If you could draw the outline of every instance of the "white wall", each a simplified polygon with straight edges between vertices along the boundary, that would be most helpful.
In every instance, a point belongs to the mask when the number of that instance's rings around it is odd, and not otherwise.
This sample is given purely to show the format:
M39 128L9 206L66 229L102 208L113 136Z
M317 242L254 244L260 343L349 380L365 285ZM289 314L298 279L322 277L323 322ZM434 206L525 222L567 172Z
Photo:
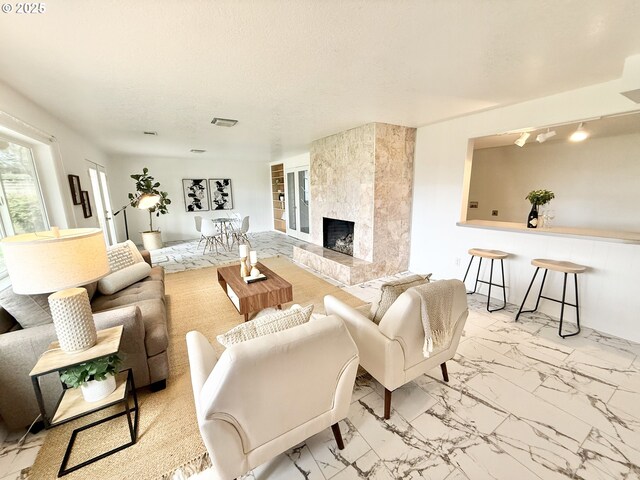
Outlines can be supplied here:
M552 258L568 260L590 266L591 270L580 276L581 313L583 325L640 342L640 325L637 320L640 309L640 296L636 294L640 269L640 245L629 245L580 239L474 229L456 226L466 208L468 198L462 186L470 174L471 156L468 139L536 125L548 125L638 109L638 105L623 97L618 92L640 87L640 74L630 78L626 78L419 128L416 147L410 270L417 272L434 272L434 277L462 279L468 258L467 250L472 247L503 249L515 255L505 262L509 301L520 304L534 270L529 263L532 258ZM558 305L543 300L543 309L558 315ZM557 292L559 273L549 287ZM613 196L619 195L615 189L607 193Z
M47 165L39 167L39 175L50 219L50 224L62 227L99 227L98 220L95 214L88 219L84 219L81 206L73 206L67 178L67 174L74 174L80 176L82 189L88 190L93 206L93 194L85 158L109 168L107 157L103 151L81 134L73 130L60 120L5 84L0 81L0 128L8 129L32 138L37 137L47 146L51 146L52 158L46 159ZM56 141L52 143L45 139L44 133L55 136ZM40 134L22 123L22 122L41 131ZM15 121L10 117L16 117L21 121Z
M469 201L477 201L480 208L468 209L467 220L477 219L525 223L531 206L525 197L532 189L548 189L554 192L556 197L547 208L554 209L556 217L552 224L573 227L634 231L640 231L640 222L637 214L640 203L640 190L637 183L640 178L640 133L587 139L579 144L566 141L527 144L523 149L514 145L474 150L469 197ZM499 211L498 217L490 214L494 209Z
M272 217L270 188L270 170L268 164L260 162L214 162L207 158L187 159L132 157L113 157L111 161L109 181L113 208L117 209L128 202L127 193L134 193L135 182L129 175L142 172L143 167L149 168L149 172L161 185L160 190L167 191L172 203L169 207L169 214L154 217L154 228L160 227L165 241L192 239L199 237L195 229L194 217L199 213L186 212L182 187L182 179L193 178L230 178L232 182L233 210L200 212L203 217L225 216L227 212L250 216L250 232L266 231L272 229ZM128 208L127 215L130 237L135 243L141 243L140 232L147 230L149 217L147 211ZM119 240L124 240L124 225L122 215L117 215L116 222Z

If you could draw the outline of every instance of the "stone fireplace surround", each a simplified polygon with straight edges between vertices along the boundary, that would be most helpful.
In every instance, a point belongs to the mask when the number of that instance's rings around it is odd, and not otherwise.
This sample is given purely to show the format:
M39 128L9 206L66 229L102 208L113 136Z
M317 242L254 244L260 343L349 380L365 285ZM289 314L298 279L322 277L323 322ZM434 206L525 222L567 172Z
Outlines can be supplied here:
M410 227L415 139L416 129L407 127L378 123L372 123L314 141L310 147L311 244L303 247L294 247L294 260L313 268L343 283L351 285L382 276L404 271L408 268L410 240ZM353 257L323 248L323 218L331 218L354 222L354 234Z

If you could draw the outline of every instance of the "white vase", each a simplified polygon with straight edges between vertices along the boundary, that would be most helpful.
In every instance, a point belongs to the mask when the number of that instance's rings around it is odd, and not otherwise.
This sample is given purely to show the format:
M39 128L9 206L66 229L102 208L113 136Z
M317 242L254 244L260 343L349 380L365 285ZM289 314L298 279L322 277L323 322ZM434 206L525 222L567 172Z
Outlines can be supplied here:
M82 393L85 401L90 402L96 402L108 396L115 390L116 386L115 375L107 375L106 379L102 381L93 380L89 381L81 386Z
M160 231L150 231L148 232L142 232L143 245L145 249L150 251L159 249L163 247L162 237Z

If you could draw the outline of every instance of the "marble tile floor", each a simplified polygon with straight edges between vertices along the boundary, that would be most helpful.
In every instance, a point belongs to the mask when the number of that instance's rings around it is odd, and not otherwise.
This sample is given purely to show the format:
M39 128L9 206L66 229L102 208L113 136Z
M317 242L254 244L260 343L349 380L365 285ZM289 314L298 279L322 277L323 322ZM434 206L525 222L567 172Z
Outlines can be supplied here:
M450 383L443 383L439 368L394 391L391 420L382 419L383 387L367 375L358 379L348 417L340 424L346 447L344 451L337 450L330 430L323 431L244 476L244 480L281 479L428 479L432 480L499 479L640 479L640 345L584 328L579 336L563 339L557 336L557 320L542 314L526 314L517 324L513 321L517 307L510 304L505 310L489 314L485 309L486 296L470 295L469 300L470 315L456 357L448 363ZM27 478L21 470L31 464L44 437L43 433L29 437L22 448L16 447L20 434L7 434L0 425L0 480ZM254 234L256 249L264 240L264 257L276 254L291 256L290 252L296 241L281 234ZM181 267L171 263L195 265L196 259L178 251L194 250L176 243L154 254L154 260L177 272ZM346 291L366 301L374 300L385 278L350 287L343 286ZM189 478L202 480L211 477L206 470ZM172 478L180 480L187 477L179 470Z

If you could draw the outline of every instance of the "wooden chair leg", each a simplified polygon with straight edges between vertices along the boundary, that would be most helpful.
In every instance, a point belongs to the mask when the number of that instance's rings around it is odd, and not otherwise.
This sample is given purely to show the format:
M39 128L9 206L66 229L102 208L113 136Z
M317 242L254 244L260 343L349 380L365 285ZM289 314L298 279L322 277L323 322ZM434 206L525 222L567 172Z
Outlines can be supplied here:
M344 449L344 445L338 423L336 423L331 426L339 451Z
M448 372L447 369L446 362L444 362L440 365L441 367L442 375L445 382L449 382Z
M389 390L385 388L384 410L384 419L390 419L391 402L392 391Z

